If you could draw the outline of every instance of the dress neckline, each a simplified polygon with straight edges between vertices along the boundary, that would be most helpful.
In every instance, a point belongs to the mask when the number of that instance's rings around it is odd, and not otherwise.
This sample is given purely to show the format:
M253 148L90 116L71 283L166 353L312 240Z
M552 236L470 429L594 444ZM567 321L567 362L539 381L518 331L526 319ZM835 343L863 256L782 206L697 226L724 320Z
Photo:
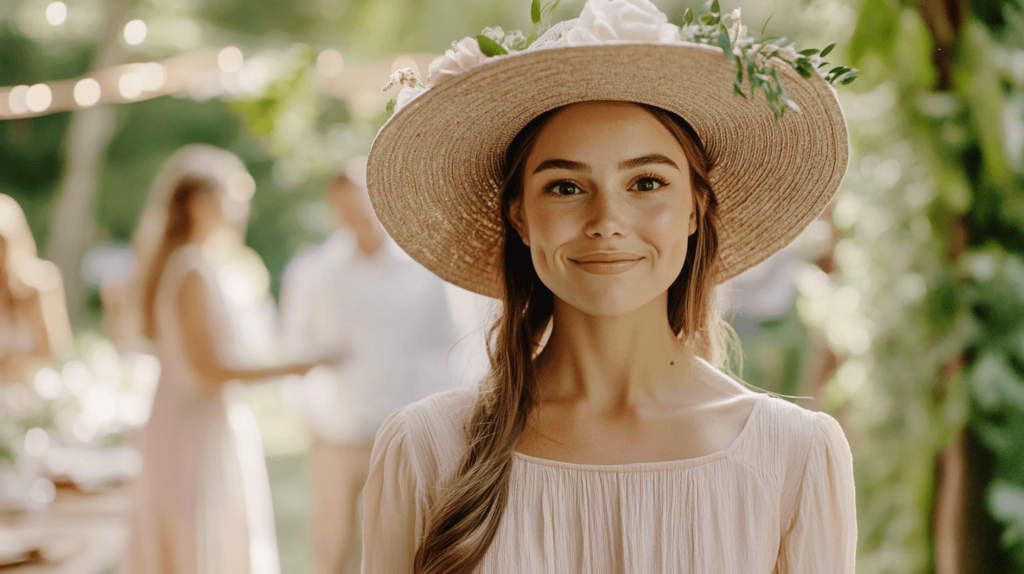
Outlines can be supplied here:
M753 426L754 420L762 409L762 403L766 402L766 396L762 393L755 393L755 402L741 431L725 449L697 457L666 461L613 464L589 464L573 463L536 457L513 451L514 456L526 463L570 470L593 472L639 472L663 470L673 470L691 468L729 457L743 442Z

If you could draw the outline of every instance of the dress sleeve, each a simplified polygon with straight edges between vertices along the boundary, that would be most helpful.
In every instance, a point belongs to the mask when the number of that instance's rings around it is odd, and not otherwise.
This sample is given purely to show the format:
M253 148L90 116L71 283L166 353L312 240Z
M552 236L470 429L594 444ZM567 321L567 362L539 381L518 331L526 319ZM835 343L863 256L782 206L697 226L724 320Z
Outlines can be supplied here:
M827 414L817 412L813 427L814 437L803 474L791 524L782 537L776 572L780 574L815 574L826 572L837 574L854 574L857 534L855 495L851 452L845 436L837 421Z
M376 436L372 452L370 472L363 491L363 524L362 574L405 574L413 572L413 561L421 532L424 514L413 457L413 453L404 410L399 410L390 416Z

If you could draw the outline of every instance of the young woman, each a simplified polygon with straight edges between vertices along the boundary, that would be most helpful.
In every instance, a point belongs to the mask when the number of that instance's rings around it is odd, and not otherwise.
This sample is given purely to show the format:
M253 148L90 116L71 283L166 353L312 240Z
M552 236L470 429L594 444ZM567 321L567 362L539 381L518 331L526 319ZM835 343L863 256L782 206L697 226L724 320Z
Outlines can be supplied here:
M501 300L503 312L491 332L491 376L480 386L439 394L396 412L377 436L370 478L364 491L364 573L649 572L853 574L856 530L852 461L846 438L835 419L747 389L720 371L724 325L715 313L712 288L788 244L823 208L838 188L847 162L846 131L834 93L820 76L804 80L783 65L777 68L800 115L786 114L776 127L765 103L733 94L736 66L716 47L679 42L679 33L647 0L589 0L579 21L558 25L527 51L495 58L469 58L461 41L433 71L428 91L413 87L374 143L369 160L370 189L382 222L409 253L445 279Z
M49 361L65 349L71 343L71 331L65 301L61 273L54 264L37 258L36 246L24 214L16 201L9 196L0 193L0 382L22 382L31 372L32 368Z
M252 429L251 413L224 400L225 385L231 380L251 381L292 374L304 374L311 366L298 365L269 369L249 369L232 364L229 358L233 337L226 296L217 278L217 271L206 251L217 233L238 233L238 227L228 215L245 211L248 197L238 197L215 178L184 172L171 182L171 190L163 195L165 217L144 219L150 223L162 219L162 239L141 275L142 324L145 335L155 343L162 371L150 418L141 441L145 467L139 482L132 523L132 537L122 570L127 574L158 572L170 574L207 572L249 574L255 572L271 574L279 572L267 480L257 431Z

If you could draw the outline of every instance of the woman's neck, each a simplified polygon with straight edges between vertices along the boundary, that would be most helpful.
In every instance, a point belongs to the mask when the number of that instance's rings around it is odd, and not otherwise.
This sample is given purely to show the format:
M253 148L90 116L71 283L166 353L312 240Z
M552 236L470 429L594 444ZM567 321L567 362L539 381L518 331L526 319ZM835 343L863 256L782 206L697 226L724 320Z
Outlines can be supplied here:
M688 346L674 335L668 321L666 296L662 296L631 313L617 317L596 317L582 312L556 298L554 306L554 325L550 338L536 362L540 400L558 400L580 398L611 408L655 400L669 393L674 394L685 390L693 362L693 356Z

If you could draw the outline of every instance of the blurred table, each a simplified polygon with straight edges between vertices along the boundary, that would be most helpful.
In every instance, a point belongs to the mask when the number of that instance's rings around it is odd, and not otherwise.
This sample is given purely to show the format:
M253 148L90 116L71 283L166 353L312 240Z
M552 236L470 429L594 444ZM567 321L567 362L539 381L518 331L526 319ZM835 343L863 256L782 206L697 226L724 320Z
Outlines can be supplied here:
M15 517L0 518L0 536L13 534L30 538L46 540L48 545L47 552L54 559L0 569L1 574L103 574L116 568L127 544L129 531L127 519L130 508L130 485L123 485L96 493L85 493L72 488L58 488L55 501L47 510Z

